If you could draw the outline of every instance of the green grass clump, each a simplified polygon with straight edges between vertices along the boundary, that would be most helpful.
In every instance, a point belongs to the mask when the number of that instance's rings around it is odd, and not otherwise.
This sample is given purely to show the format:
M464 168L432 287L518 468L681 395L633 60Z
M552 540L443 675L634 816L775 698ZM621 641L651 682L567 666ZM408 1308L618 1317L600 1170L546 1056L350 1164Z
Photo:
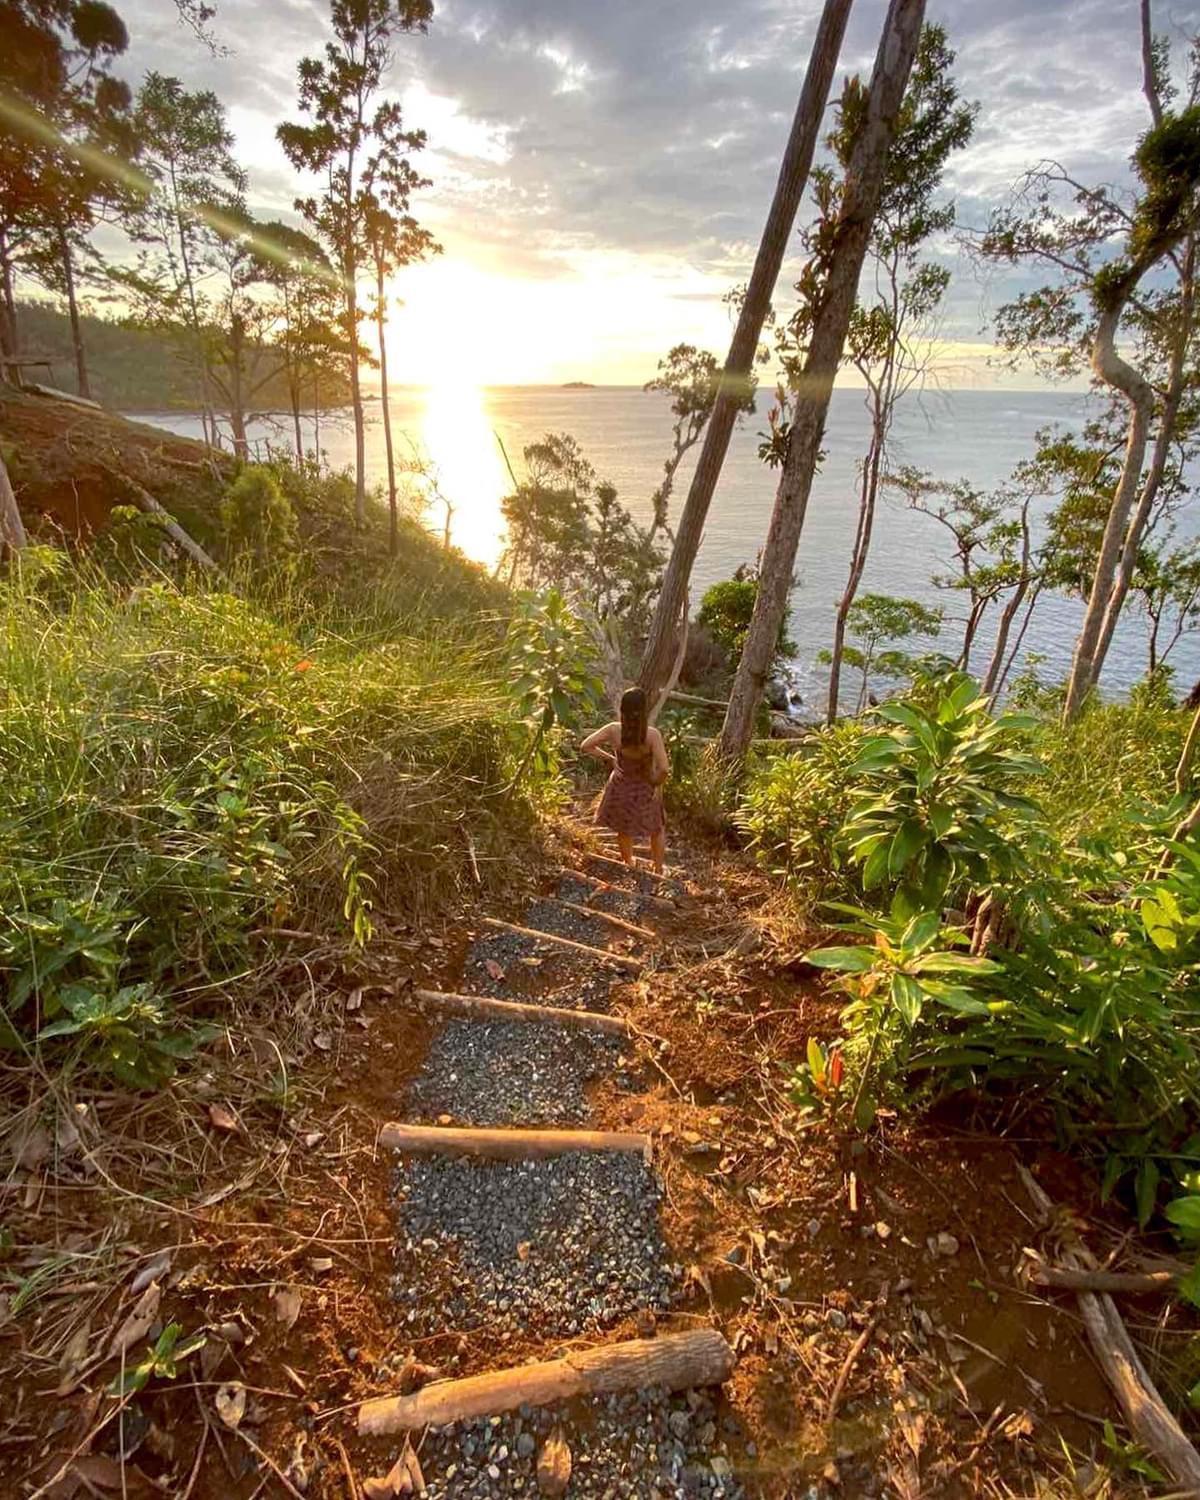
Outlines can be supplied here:
M527 736L502 669L503 630L487 616L430 609L428 592L403 589L396 579L360 585L353 609L348 589L318 589L310 576L239 592L192 583L120 587L86 565L64 577L61 565L48 579L29 567L0 586L0 1042L29 1050L39 1036L68 1035L125 1082L148 1083L167 1075L183 1045L176 996L185 991L223 992L216 982L247 970L252 933L278 925L367 938L373 909L419 913L445 898L473 864L486 877L502 850L532 825L530 801L510 789L513 768ZM454 567L426 543L422 561L449 586ZM459 562L460 588L478 596L482 588Z

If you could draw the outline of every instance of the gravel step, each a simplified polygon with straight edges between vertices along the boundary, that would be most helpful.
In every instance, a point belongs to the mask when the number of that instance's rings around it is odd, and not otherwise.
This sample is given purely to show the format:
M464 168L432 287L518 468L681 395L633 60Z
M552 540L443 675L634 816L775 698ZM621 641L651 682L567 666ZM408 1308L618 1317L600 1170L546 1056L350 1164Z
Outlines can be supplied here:
M552 1432L558 1428L571 1451L572 1471L567 1497L650 1500L696 1500L707 1497L737 1500L745 1493L735 1476L728 1448L739 1439L736 1419L720 1414L709 1392L668 1394L658 1388L569 1406L529 1409L428 1431L420 1457L431 1500L471 1500L475 1497L539 1496L536 1477L537 1457Z
M401 1307L400 1324L416 1336L485 1325L562 1336L606 1326L642 1308L664 1310L683 1272L672 1264L658 1224L660 1189L655 1174L638 1155L571 1153L547 1159L497 1163L451 1158L409 1158L398 1165L395 1178L401 1239L393 1288Z
M527 1022L490 1022L453 1018L432 1038L421 1073L409 1085L405 1099L405 1114L432 1122L445 1113L458 1122L480 1126L570 1124L582 1122L588 1115L586 1088L591 1081L617 1071L622 1053L620 1039L598 1034Z

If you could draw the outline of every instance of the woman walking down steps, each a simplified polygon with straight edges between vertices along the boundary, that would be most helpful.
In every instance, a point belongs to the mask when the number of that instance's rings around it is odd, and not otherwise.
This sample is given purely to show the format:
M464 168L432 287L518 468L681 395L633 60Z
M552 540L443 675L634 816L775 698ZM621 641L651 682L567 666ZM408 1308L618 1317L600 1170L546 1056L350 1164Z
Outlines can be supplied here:
M596 822L616 832L622 859L627 865L634 866L633 842L636 837L649 837L655 872L663 873L666 843L662 788L670 773L670 764L661 732L647 723L647 699L642 688L630 688L621 696L619 720L608 723L582 741L581 751L609 763L613 768L596 814Z

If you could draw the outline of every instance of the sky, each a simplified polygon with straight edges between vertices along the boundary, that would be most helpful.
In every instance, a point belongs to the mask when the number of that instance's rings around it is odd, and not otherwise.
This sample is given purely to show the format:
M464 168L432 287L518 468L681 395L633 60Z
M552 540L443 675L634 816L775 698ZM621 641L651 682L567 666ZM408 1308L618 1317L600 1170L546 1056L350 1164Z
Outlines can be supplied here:
M478 383L643 383L672 344L688 340L723 356L731 327L723 296L749 274L820 12L820 0L438 0L429 33L398 38L388 86L430 142L417 163L432 182L413 207L444 247L440 257L397 276L388 339L391 370L400 383L451 382L466 373ZM931 0L927 17L947 26L962 96L980 104L974 139L950 163L945 180L960 226L980 228L1022 172L1053 156L1084 181L1124 182L1131 146L1149 121L1140 92L1139 0ZM214 57L178 22L171 0L118 0L132 39L124 71L132 82L151 67L217 92L227 105L239 157L250 173L250 206L268 217L289 217L298 183L275 141L275 125L296 113L296 63L322 46L328 25L326 0L218 0L214 30L226 53ZM937 350L938 377L946 386L1036 385L1032 373L1003 373L991 357L991 313L1022 284L1013 273L983 275L947 236L935 249L955 270ZM885 0L856 0L834 87L850 72L870 73ZM1200 27L1200 0L1156 0L1155 27L1178 43ZM797 268L792 257L781 279L780 305Z

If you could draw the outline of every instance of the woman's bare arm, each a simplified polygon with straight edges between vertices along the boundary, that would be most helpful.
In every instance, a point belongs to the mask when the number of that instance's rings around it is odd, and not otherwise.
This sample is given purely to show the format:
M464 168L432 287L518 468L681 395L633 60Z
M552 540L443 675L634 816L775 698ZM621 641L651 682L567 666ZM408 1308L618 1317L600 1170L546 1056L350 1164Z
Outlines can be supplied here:
M651 742L653 765L653 779L655 784L661 786L670 776L670 762L661 732L655 728L651 728L649 732Z
M614 723L608 723L584 739L580 746L581 752L615 765L616 758L611 749L612 733L618 726Z

